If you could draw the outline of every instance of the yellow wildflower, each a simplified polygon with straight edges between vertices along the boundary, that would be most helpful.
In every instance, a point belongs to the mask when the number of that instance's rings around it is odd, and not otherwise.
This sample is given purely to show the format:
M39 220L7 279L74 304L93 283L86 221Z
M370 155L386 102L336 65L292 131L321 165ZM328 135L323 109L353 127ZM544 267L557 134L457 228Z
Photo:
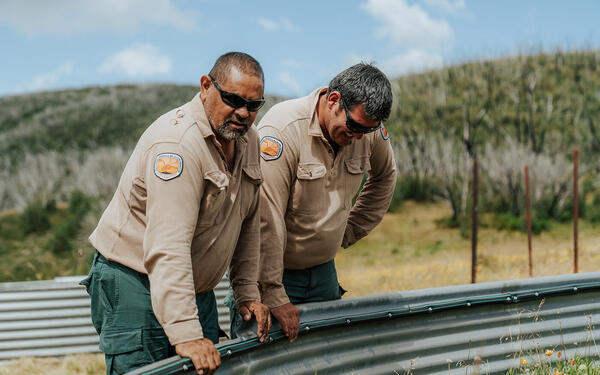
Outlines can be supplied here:
M563 375L563 373L561 371L557 370L556 370L554 374L555 375Z
M520 360L520 364L523 366L527 365L528 361L524 358L521 358Z
M553 350L549 349L548 348L545 352L546 357L547 356L551 356L554 352Z

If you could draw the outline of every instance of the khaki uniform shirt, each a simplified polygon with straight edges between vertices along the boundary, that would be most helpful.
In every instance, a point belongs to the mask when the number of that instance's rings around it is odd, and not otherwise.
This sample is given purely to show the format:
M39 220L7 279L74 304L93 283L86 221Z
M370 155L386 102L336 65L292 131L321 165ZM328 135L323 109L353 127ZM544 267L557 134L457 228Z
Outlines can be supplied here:
M282 284L283 268L303 269L324 263L334 258L340 246L347 247L366 235L380 222L390 203L395 185L395 163L392 149L385 129L368 134L346 146L339 149L336 155L321 131L316 110L322 87L305 97L279 103L270 109L260 121L258 131L261 141L261 165L264 181L261 187L261 259L260 284L263 302L273 308L289 302ZM353 201L366 172L369 176L354 206Z
M228 266L231 283L238 303L250 300L259 300L258 284L259 238L259 187L262 181L259 160L258 140L255 128L250 128L247 134L236 142L234 170L229 170L225 157L205 114L201 98L197 95L190 102L161 116L142 135L127 163L115 194L102 216L97 227L90 237L90 242L109 260L117 262L149 276L153 311L172 345L203 337L194 294L212 290L221 279Z

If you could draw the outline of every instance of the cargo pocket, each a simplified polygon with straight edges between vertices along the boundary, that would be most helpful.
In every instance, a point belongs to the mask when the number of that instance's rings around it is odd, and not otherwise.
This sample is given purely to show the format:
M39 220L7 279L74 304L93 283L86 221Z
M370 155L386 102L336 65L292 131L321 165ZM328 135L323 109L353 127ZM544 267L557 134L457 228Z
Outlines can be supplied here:
M92 274L89 274L88 276L81 280L78 284L84 286L88 294L90 294L90 287L92 278Z
M361 186L364 174L369 172L371 168L369 156L359 157L360 158L349 159L344 162L348 173L345 177L346 181L346 186L345 207L348 208L352 207L354 198L357 194Z
M229 183L229 179L226 174L217 170L205 172L204 179L204 195L201 202L199 215L197 225L203 227L209 226L220 223L224 216L221 209L227 197L227 190Z
M102 329L112 325L114 318L114 314L118 301L119 290L117 276L114 270L110 267L99 262L93 269L88 277L81 282L87 289L90 296L91 310L91 316L92 322L97 332L101 333Z
M107 374L123 374L139 367L152 363L152 360L144 352L142 342L142 333L141 329L137 329L124 332L109 332L103 331L100 336L100 349L106 354L106 366Z
M294 212L316 213L320 211L325 204L325 198L327 194L325 187L325 176L327 172L325 165L321 163L309 162L299 163L296 176L297 178L294 188L292 203L292 207Z

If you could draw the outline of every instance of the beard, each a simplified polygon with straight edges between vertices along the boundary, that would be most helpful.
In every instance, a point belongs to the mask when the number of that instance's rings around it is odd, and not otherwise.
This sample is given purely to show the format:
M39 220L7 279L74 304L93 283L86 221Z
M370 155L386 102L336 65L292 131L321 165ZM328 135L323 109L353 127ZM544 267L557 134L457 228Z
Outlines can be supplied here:
M250 126L246 121L237 121L231 117L227 119L217 128L216 133L223 139L228 141L237 140L243 137L247 132ZM245 129L238 130L229 126L230 121L238 125L243 125Z

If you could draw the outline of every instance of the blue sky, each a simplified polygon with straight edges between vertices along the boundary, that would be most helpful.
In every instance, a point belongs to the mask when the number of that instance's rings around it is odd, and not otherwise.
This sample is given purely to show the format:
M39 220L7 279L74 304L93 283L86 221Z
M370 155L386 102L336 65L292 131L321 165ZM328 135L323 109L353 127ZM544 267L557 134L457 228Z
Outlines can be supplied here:
M131 82L168 82L197 85L201 76L207 73L217 57L224 52L235 50L247 52L259 60L265 72L267 93L300 97L320 85L326 85L336 73L361 60L373 61L390 77L475 59L490 58L540 50L600 48L600 27L597 20L600 13L600 2L593 0L495 0L355 0L336 1L148 0L1 0L0 5L0 36L2 68L0 72L0 96L45 90Z

